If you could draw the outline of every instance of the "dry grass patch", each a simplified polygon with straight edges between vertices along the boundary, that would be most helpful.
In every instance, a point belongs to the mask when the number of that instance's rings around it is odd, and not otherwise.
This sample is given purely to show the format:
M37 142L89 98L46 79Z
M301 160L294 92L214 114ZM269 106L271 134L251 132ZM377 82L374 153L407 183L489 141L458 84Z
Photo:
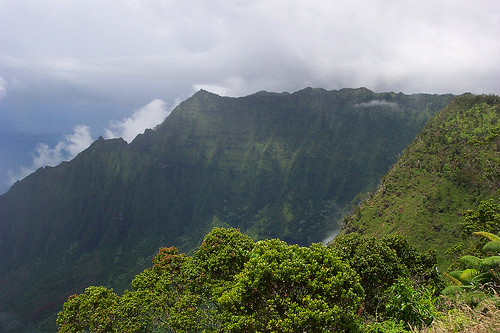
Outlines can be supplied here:
M446 333L450 332L477 333L483 333L500 332L500 310L496 305L490 302L484 302L474 308L465 303L458 301L452 301L448 299L444 301L440 313L436 318L430 327L419 330L414 328L413 332L424 333Z

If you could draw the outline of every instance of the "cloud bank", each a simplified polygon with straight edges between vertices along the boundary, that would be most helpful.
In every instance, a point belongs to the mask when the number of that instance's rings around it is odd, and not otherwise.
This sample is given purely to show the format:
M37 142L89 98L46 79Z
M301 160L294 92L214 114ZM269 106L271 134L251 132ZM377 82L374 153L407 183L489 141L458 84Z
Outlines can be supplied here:
M4 78L0 76L0 104L2 100L5 97L7 89L7 82Z
M47 0L2 0L0 4L0 133L50 133L71 132L75 124L86 124L108 137L123 136L129 141L142 130L138 119L129 116L130 111L157 99L171 105L177 97L185 99L201 88L223 95L240 96L260 91L291 92L310 86L331 89L366 87L377 92L390 91L409 93L500 93L500 1L493 0L426 0L416 1L370 0L343 1L331 0L226 0L200 1L75 0L69 1ZM156 101L143 112L153 119L147 126L168 115L166 108ZM58 149L41 147L36 156L50 156L51 149ZM123 119L111 123L109 119Z
M32 155L33 157L32 165L28 167L21 167L20 171L16 173L11 170L8 173L8 185L10 186L16 182L16 181L24 178L41 167L50 166L55 166L64 161L70 160L76 156L79 153L90 146L93 141L90 131L90 127L82 125L74 127L74 132L71 134L65 135L64 139L57 144L54 148L50 148L47 144L40 143L36 146L35 151Z
M8 173L7 185L10 186L19 180L24 178L38 169L47 166L55 166L64 161L68 161L90 146L94 140L91 134L91 127L84 125L79 125L74 127L72 134L65 135L63 140L59 141L53 148L44 143L39 143L32 154L32 164L28 167L21 167L19 171L15 172L11 170ZM165 120L166 117L171 113L171 109L167 108L165 102L157 99L137 110L130 116L120 121L112 121L110 124L111 129L105 129L105 135L106 139L121 137L130 142L139 134L144 132L148 128L154 128ZM178 99L175 103L179 103Z
M168 110L164 101L156 99L145 106L135 111L131 116L120 121L112 121L110 124L111 129L106 129L104 137L108 139L121 137L129 143L139 134L143 133L146 128L153 128L164 121L171 112L171 110Z
M73 85L88 98L136 100L147 94L149 100L165 97L165 89L181 89L186 92L194 86L212 87L214 91L237 97L260 90L277 91L292 91L309 86L319 86L328 89L365 86L376 91L394 90L408 92L461 93L467 91L482 93L500 93L498 78L500 74L500 24L498 18L500 3L496 0L479 0L472 5L466 0L380 1L281 0L229 1L115 1L77 0L66 2L51 0L41 3L35 0L18 1L6 0L0 7L0 65L7 80L15 77L21 83L37 80L64 81Z

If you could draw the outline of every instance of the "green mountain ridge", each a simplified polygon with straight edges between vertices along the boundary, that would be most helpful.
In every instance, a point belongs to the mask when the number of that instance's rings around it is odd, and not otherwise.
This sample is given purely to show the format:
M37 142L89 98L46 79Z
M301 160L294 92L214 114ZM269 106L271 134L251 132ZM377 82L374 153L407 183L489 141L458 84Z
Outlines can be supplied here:
M335 223L357 195L375 187L403 149L410 143L432 116L451 101L452 95L438 95L390 93L377 94L365 88L330 91L308 88L291 94L260 93L240 98L221 97L205 91L200 91L179 105L165 121L154 130L148 130L128 145L123 139L104 140L100 138L73 160L54 167L43 168L16 184L0 198L0 310L15 314L21 320L34 322L47 331L53 330L53 315L70 294L80 292L88 285L107 285L118 291L128 288L131 278L149 264L151 258L161 246L175 246L188 253L198 246L203 236L216 226L235 227L255 239L280 238L290 243L305 245L319 241L338 227Z
M455 255L446 254L445 250L461 242L461 230L462 214L469 209L476 209L480 201L496 197L500 186L500 137L500 97L491 95L485 96L476 96L465 94L457 98L430 120L421 132L381 181L377 191L373 193L345 219L346 227L343 231L347 233L354 231L363 233L383 235L395 233L401 233L422 249L434 248L438 250L438 258L441 268L446 268Z

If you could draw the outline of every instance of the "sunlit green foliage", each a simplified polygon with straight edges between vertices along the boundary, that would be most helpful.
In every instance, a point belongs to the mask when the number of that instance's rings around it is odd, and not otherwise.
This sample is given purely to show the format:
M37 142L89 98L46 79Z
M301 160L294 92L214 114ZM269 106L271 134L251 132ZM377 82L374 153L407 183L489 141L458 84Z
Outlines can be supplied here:
M469 255L462 256L459 261L462 269L449 272L444 274L449 278L451 285L445 288L442 293L446 295L461 294L462 298L471 303L475 303L488 298L500 304L500 299L497 297L500 292L500 254L497 249L500 249L500 236L491 233L482 231L471 233L476 236L491 240L483 247L483 251L493 253L493 255L480 258L475 256Z
M471 240L467 248L460 247L461 253L469 253L461 256L458 262L454 266L455 270L445 273L451 284L441 292L446 295L460 294L462 299L468 302L475 304L485 299L489 299L497 303L500 303L498 296L500 292L500 235L495 234L500 230L500 203L494 199L488 199L480 202L476 210L469 210L464 213L464 221L461 225L463 229L462 235L464 239Z
M363 236L353 233L337 237L329 246L336 253L345 261L349 263L353 269L357 271L361 279L360 281L365 291L364 310L374 316L384 315L385 305L388 301L387 295L390 289L402 279L408 279L413 285L438 289L442 287L442 281L436 269L436 258L434 252L420 253L405 239L398 235L391 235L382 237L368 236Z
M344 263L325 246L314 244L308 248L296 246L290 246L280 240L258 241L249 261L242 272L235 277L235 282L231 289L222 295L219 301L229 313L229 323L225 326L227 331L232 332L353 332L357 330L356 313L363 298L363 290L358 281L359 277L348 265Z
M431 119L421 132L383 179L377 191L371 195L345 219L346 227L345 232L360 231L364 233L384 235L397 232L403 234L414 244L422 249L436 248L440 268L445 269L454 257L452 252L465 250L469 244L457 245L457 240L460 236L463 211L475 209L478 202L495 197L500 185L498 175L500 168L499 131L500 125L500 97L492 95L477 96L466 94L456 98L444 109ZM483 225L487 227L486 231L494 231L489 227L498 222L498 210L492 212L491 201L485 201L482 208L475 213L468 212L464 214L466 232L479 231L478 226ZM482 218L483 210L486 215L497 217L486 220ZM456 248L446 252L451 246ZM474 216L468 214L480 214Z
M425 286L416 289L412 286L412 282L401 277L397 282L392 285L387 292L386 297L387 299L384 304L385 310L385 318L392 320L396 322L401 322L408 328L416 327L420 328L431 325L437 314L437 311L434 304L436 299L433 297L435 289Z
M162 248L154 259L152 267L137 275L131 283L133 289L118 296L105 287L89 287L83 294L70 297L59 314L57 321L60 332L303 332L357 332L372 331L387 319L406 327L432 323L433 313L432 285L434 276L429 272L435 270L435 258L418 252L400 236L388 236L380 239L355 235L343 236L330 245L313 244L309 247L290 245L278 239L255 242L235 229L214 228L191 257L181 254L174 248Z
M193 281L192 286L193 291L205 297L215 297L220 296L227 287L228 283L231 283L235 275L241 271L246 263L250 258L250 252L254 246L254 242L251 238L240 233L240 231L235 229L228 229L214 228L204 239L198 250L197 249L188 263L187 272L189 279Z
M113 332L114 324L116 320L116 307L118 303L118 297L113 291L103 287L94 287L92 286L87 288L83 294L71 296L66 302L63 307L63 311L60 312L57 319L57 323L59 327L59 332L71 333L90 332L104 333Z

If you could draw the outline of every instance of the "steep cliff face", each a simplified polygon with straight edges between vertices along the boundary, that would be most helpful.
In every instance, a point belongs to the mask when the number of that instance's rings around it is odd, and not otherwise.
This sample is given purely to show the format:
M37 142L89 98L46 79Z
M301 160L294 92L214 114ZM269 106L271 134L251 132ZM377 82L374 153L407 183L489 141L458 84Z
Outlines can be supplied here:
M334 91L308 88L292 94L259 93L242 98L228 98L201 91L178 106L162 125L139 136L130 145L121 139L109 140L100 139L70 162L41 169L13 186L0 200L0 303L3 309L15 309L25 318L38 322L54 312L70 293L80 292L87 285L104 284L120 290L127 287L131 277L145 266L160 246L176 246L187 252L194 248L205 234L215 226L237 227L255 239L278 237L292 243L305 244L322 240L328 232L338 228L335 222L359 192L375 187L379 179L396 160L397 156L414 138L428 120L453 98L449 95L407 95L391 93L377 94L365 88Z
M464 95L457 98L431 120L386 175L383 179L377 191L364 202L346 219L347 227L345 231L359 231L363 233L387 234L397 232L404 235L413 242L423 248L435 247L443 269L452 257L447 257L445 251L460 241L462 214L466 209L475 209L480 201L495 196L500 186L500 98L496 96L482 96Z

